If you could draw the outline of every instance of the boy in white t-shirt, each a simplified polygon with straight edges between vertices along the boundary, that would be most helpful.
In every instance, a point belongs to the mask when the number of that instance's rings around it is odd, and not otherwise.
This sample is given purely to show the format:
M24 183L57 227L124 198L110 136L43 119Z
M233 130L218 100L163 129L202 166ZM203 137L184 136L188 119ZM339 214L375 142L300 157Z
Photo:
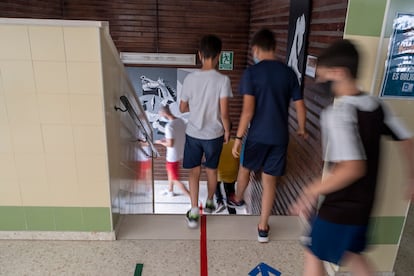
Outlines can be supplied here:
M160 106L159 115L166 118L168 122L165 127L165 139L156 141L157 144L160 144L166 147L166 168L168 176L169 188L167 194L174 197L174 185L178 186L182 190L185 195L190 196L188 189L185 186L179 179L179 164L183 157L184 146L185 140L185 131L186 127L185 122L181 119L176 117L172 114L168 105L164 106Z
M189 227L194 228L198 227L199 211L198 205L199 187L199 181L203 156L205 160L203 164L206 169L208 184L208 195L205 207L205 213L212 213L215 209L213 198L216 189L217 181L217 168L223 144L229 140L230 130L230 123L228 109L228 98L232 96L230 80L227 76L221 74L215 70L218 62L222 46L222 42L217 36L211 35L206 35L201 40L198 54L202 64L201 70L189 74L185 79L182 87L180 109L181 113L189 112L189 119L186 130L186 139L184 152L183 167L190 170L190 174L189 178L191 202L192 208L187 212L186 217Z

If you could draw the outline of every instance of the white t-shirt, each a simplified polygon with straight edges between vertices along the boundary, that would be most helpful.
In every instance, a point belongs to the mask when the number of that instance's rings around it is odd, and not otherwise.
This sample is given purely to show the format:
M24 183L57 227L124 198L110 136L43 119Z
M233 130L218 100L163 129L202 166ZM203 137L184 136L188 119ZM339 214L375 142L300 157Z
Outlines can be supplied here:
M366 160L366 153L360 136L357 112L359 110L367 113L372 112L381 107L384 112L384 126L395 140L411 139L412 134L395 115L393 115L386 105L378 98L367 94L362 94L355 96L343 96L335 100L334 104L326 108L321 114L321 124L324 160L330 162L337 162L351 160Z
M181 118L177 118L168 122L165 127L165 139L173 139L173 147L167 147L166 156L166 161L171 162L175 162L180 161L183 157L184 148L185 140L185 134L186 124Z
M221 119L220 110L220 99L223 98L232 97L230 78L214 70L202 71L200 70L189 74L185 79L182 87L181 100L189 103L189 118L186 131L187 135L195 138L207 140L218 138L224 134L224 130Z

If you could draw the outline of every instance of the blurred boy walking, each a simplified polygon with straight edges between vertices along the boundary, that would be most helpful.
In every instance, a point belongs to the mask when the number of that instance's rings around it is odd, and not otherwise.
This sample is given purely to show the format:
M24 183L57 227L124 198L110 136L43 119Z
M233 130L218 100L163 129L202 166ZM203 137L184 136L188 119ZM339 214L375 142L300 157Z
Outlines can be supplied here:
M175 195L174 190L174 185L178 186L182 191L185 195L190 196L189 192L183 183L179 179L179 164L183 157L185 138L185 130L186 126L184 121L181 119L176 117L172 114L168 105L164 106L160 106L159 115L166 118L168 122L165 127L165 140L157 140L156 143L162 145L166 147L166 168L168 176L169 187L167 193L170 197Z
M376 97L360 91L356 83L359 60L359 55L354 45L345 39L333 44L322 53L318 59L317 75L320 80L329 82L336 98L334 104L325 109L321 115L321 126L325 161L330 163L330 172L324 179L318 179L305 188L301 197L293 208L294 212L304 216L310 215L320 194L326 196L316 216L311 223L310 241L305 251L305 262L304 275L314 276L325 275L322 260L337 264L345 264L350 266L353 273L360 276L373 275L373 271L363 253L367 245L367 230L370 216L374 201L377 182L379 160L381 155L380 140L382 135L387 135L400 142L405 156L410 183L410 196L413 196L414 186L414 153L412 136L390 112L386 105Z

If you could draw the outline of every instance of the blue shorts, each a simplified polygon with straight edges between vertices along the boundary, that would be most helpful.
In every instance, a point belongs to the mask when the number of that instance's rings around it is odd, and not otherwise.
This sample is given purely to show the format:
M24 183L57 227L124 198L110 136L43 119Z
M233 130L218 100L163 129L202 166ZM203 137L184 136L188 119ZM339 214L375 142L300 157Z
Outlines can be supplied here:
M189 169L200 166L202 163L203 154L205 158L204 166L211 169L217 169L223 145L224 140L224 136L217 138L209 140L198 139L187 135L186 136L185 146L184 149L183 168Z
M281 176L284 174L286 166L286 159L287 145L280 146L278 145L268 145L248 140L247 139L243 145L240 160L242 166L250 170L255 171L262 169L264 173L274 176Z
M312 224L312 229L310 235L310 244L307 246L315 256L321 260L330 262L339 265L343 258L346 252L349 252L358 254L364 251L367 245L367 231L368 227L364 225L352 225L331 223L316 216Z

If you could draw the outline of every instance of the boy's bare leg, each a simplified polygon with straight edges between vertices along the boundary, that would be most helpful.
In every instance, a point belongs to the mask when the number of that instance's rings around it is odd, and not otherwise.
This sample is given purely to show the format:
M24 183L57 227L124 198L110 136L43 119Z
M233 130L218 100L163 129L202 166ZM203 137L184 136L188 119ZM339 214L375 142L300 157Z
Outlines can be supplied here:
M201 171L201 166L199 166L191 169L190 170L189 177L189 181L190 195L192 209L198 207L199 184L200 173Z
M345 257L345 261L346 265L348 265L353 273L353 275L364 276L373 276L374 274L373 269L366 256L362 255L363 254L358 254L347 252Z
M207 179L208 189L208 195L207 199L212 200L216 190L217 184L217 169L206 168Z
M304 271L303 275L306 276L323 276L325 275L325 271L323 266L323 262L320 260L308 250L306 248L305 252L304 265Z
M243 200L244 196L244 193L249 183L250 177L250 170L240 165L238 174L237 183L237 187L235 195L235 199L236 201L240 201Z
M172 176L170 172L168 171L167 170L168 180L169 187L168 190L169 192L173 192L174 190L174 181L172 180Z
M262 185L263 189L262 194L262 203L260 220L259 224L259 228L262 230L266 230L267 228L269 217L271 215L271 211L274 203L276 190L277 177L264 173L262 173Z
M186 187L181 181L177 180L175 180L174 183L177 187L178 185L179 190L180 188L181 190L185 195L190 196L189 190Z

